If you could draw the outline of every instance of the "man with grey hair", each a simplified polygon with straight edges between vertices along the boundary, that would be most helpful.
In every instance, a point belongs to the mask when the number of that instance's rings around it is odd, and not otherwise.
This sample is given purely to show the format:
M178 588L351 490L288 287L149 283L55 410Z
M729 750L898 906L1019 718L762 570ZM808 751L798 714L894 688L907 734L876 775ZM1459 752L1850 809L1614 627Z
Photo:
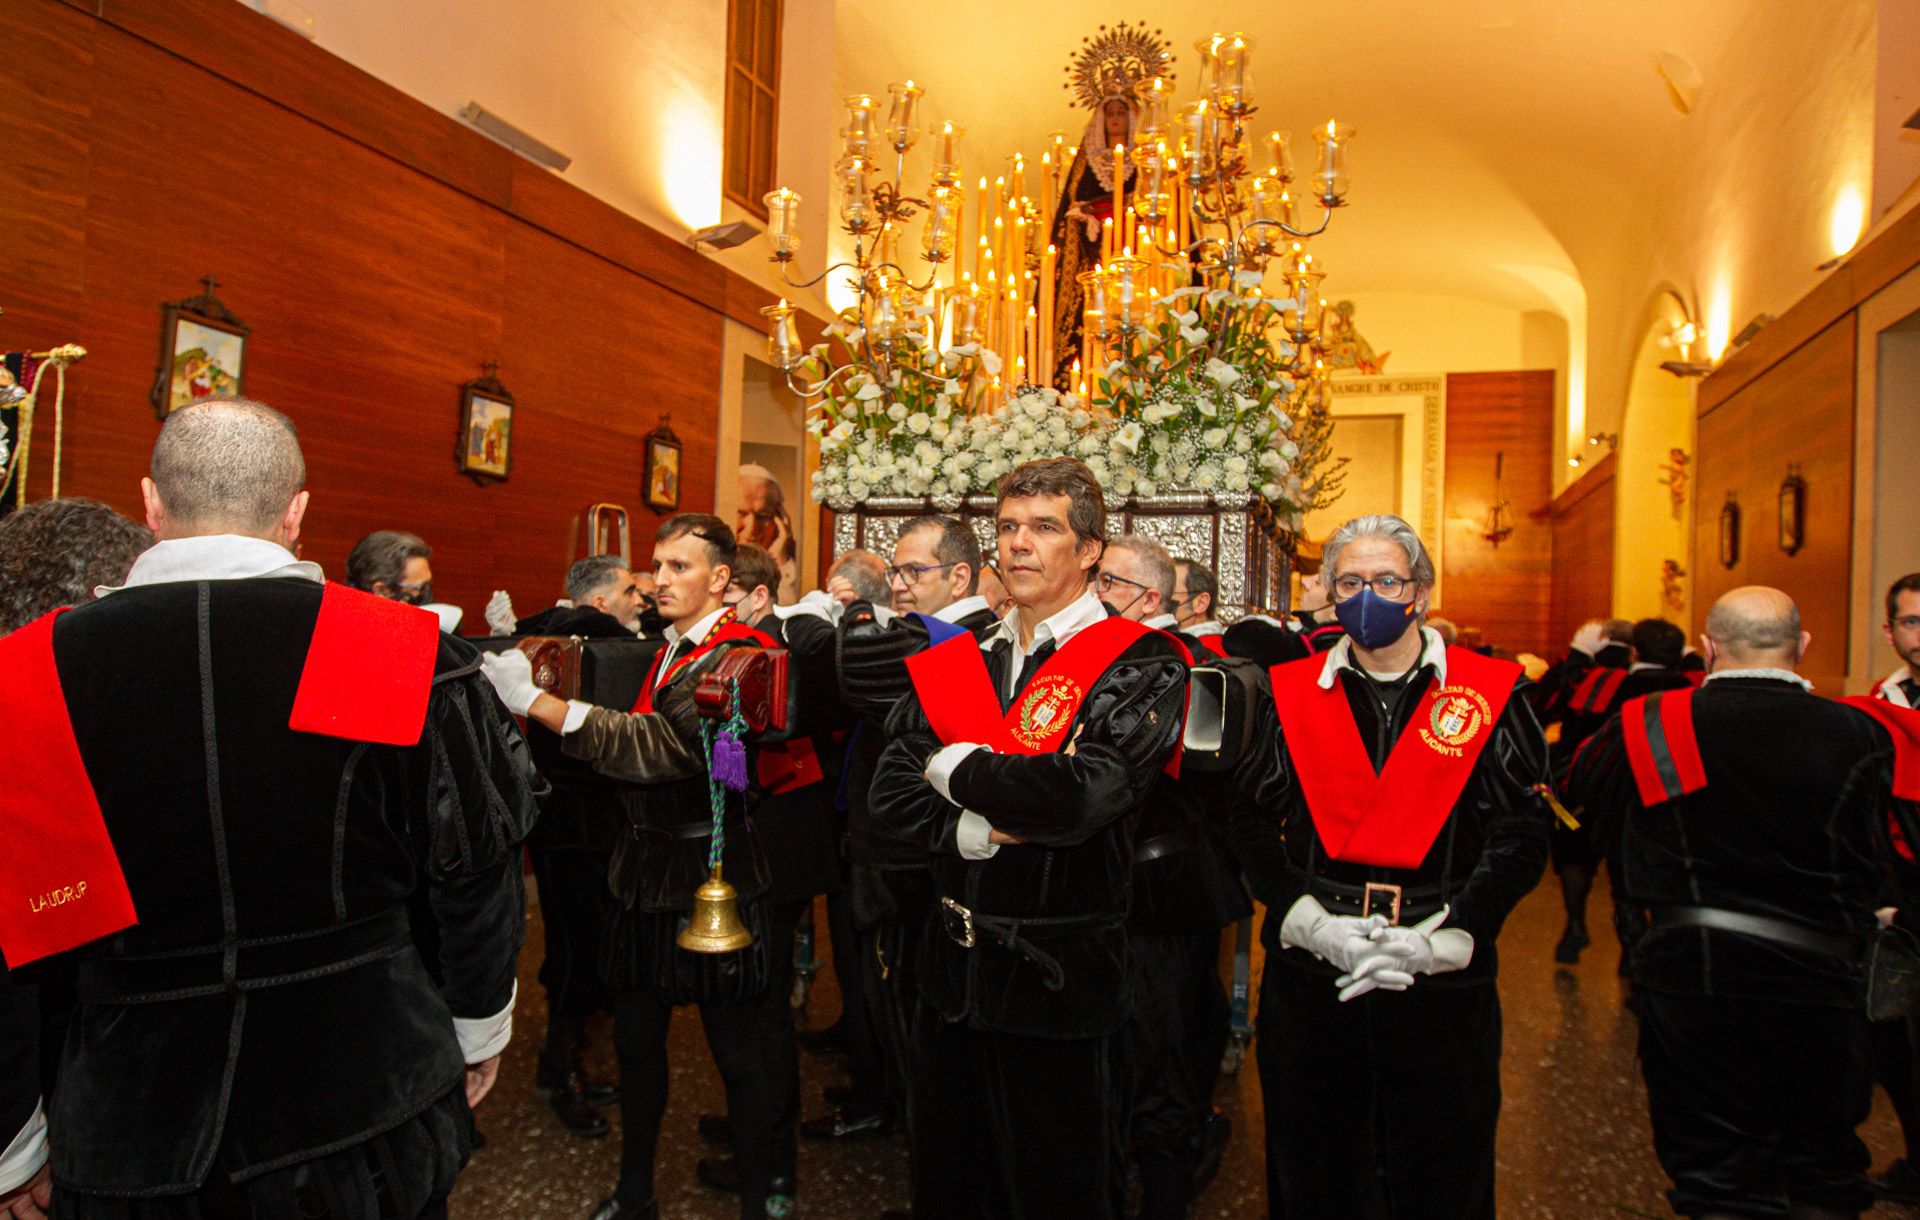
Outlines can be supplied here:
M1143 535L1123 534L1109 540L1101 557L1093 582L1101 600L1113 614L1157 628L1177 626L1170 610L1175 582L1173 560L1161 544Z
M830 568L825 590L833 600L844 606L863 600L878 605L889 605L891 596L886 564L873 552L855 548L837 556Z
M1329 535L1322 568L1345 637L1325 654L1278 665L1270 671L1271 697L1255 701L1253 746L1235 774L1242 798L1232 816L1232 842L1257 895L1269 907L1262 934L1268 954L1258 1018L1258 1066L1267 1115L1269 1201L1273 1216L1493 1217L1496 1132L1500 1104L1500 1016L1494 943L1508 914L1540 878L1546 861L1545 743L1527 703L1513 695L1525 683L1519 666L1446 645L1423 622L1435 575L1431 557L1412 527L1394 515L1352 519Z
M251 400L207 399L176 411L162 427L141 492L156 542L97 602L29 624L0 641L0 723L36 727L0 739L0 828L13 859L0 873L0 949L13 969L37 959L77 988L50 1118L54 1214L124 1214L130 1198L151 1214L439 1216L472 1142L469 1108L488 1092L509 1035L522 924L518 843L535 817L537 795L523 740L484 678L472 647L440 633L432 614L333 585L291 553L308 504L303 457L290 420ZM73 897L18 923L48 878L60 878Z
M1657 1154L1674 1185L1668 1196L1676 1212L1694 1217L1854 1217L1870 1205L1867 1150L1854 1132L1869 1112L1871 1081L1867 1007L1885 1001L1868 977L1886 875L1897 894L1913 894L1917 873L1906 846L1920 841L1910 760L1899 757L1920 741L1915 714L1869 698L1833 702L1815 696L1797 669L1811 641L1792 599L1778 589L1750 585L1723 594L1708 614L1701 646L1710 670L1704 683L1631 699L1590 740L1575 759L1570 791L1590 812L1621 819L1621 870L1629 899L1651 910L1651 926L1632 949L1631 966L1639 1012L1639 1050ZM1919 924L1903 899L1893 920L1904 930Z

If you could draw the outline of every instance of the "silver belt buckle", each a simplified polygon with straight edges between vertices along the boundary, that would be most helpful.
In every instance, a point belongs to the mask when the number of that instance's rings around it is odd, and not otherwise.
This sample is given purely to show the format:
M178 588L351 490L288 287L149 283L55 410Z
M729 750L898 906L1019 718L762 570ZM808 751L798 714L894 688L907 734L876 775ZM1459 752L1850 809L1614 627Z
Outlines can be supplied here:
M972 911L948 897L942 896L941 901L942 905L947 911L957 914L961 920L962 932L960 936L954 936L950 923L947 930L950 938L962 947L969 949L975 947L976 939Z

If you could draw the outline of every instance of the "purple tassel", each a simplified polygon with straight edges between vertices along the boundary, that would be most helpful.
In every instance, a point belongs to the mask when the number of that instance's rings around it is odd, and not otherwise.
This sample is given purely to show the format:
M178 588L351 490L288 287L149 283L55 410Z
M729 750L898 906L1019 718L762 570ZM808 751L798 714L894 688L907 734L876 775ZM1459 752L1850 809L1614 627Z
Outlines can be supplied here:
M737 792L745 791L748 785L746 750L738 738L727 732L723 732L714 739L711 762L711 773L713 778L727 788Z

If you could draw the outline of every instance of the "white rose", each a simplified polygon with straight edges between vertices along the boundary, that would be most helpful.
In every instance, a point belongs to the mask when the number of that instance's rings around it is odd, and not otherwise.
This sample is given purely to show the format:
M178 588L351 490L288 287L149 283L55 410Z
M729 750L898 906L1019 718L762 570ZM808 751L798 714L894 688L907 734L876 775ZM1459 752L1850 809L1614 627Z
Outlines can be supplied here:
M1279 450L1282 456L1286 461L1291 462L1299 456L1299 447L1295 442L1289 439L1281 443Z
M1222 427L1208 428L1203 435L1203 443L1210 448L1217 448L1225 444L1227 439L1226 429Z
M1248 469L1248 463L1245 457L1238 455L1232 455L1227 457L1222 465L1222 469L1228 476L1237 475L1244 476Z
M850 481L846 487L847 495L855 501L865 500L870 494L871 490L867 483L857 481Z
M1142 413L1145 421L1151 424L1158 424L1174 418L1182 412L1181 404L1164 400L1155 400L1147 405Z
M1268 500L1278 500L1282 495L1284 490L1278 483L1268 482L1261 485L1260 494Z
M1250 485L1250 479L1244 471L1237 474L1230 472L1224 477L1223 484L1225 489L1234 492L1243 492L1248 490Z
M909 430L916 435L926 435L931 427L931 419L925 413L916 413L906 418L906 422Z
M1135 490L1141 498L1152 498L1157 492L1158 488L1156 483L1150 479L1142 478L1135 485Z
M903 421L907 416L908 412L906 407L899 403L893 403L887 407L885 414L891 420L896 423Z

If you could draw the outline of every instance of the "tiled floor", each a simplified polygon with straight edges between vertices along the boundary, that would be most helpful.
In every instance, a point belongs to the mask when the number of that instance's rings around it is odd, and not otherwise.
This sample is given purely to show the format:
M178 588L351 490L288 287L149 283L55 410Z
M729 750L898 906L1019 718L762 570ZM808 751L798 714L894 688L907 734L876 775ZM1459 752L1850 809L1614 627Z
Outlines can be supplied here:
M1665 1181L1653 1156L1634 1049L1634 1017L1622 1008L1614 942L1606 931L1576 969L1554 967L1550 952L1560 930L1559 891L1551 874L1511 919L1501 942L1506 1041L1503 1072L1505 1096L1499 1143L1499 1213L1509 1220L1671 1215L1664 1202ZM531 1090L534 1056L545 1019L536 978L539 938L535 925L523 963L517 1030L498 1088L479 1113L490 1144L476 1155L452 1201L455 1220L501 1217L578 1220L610 1189L617 1170L618 1128L609 1138L586 1142L567 1135ZM734 1220L736 1204L694 1183L694 1160L708 1153L693 1130L697 1114L717 1107L720 1090L693 1012L681 1010L673 1028L674 1076L658 1183L665 1220ZM883 1207L904 1205L904 1152L893 1141L834 1147L802 1145L800 1216L869 1220ZM1235 1136L1218 1178L1197 1203L1195 1217L1242 1220L1265 1216L1258 1085L1251 1064L1237 1076L1223 1079L1218 1102L1235 1122ZM841 1078L837 1059L802 1052L803 1092L807 1114L821 1113L820 1088ZM1897 1153L1898 1129L1882 1096L1863 1132L1879 1167ZM803 1019L832 1019L839 1005L830 967L823 969ZM589 1068L613 1074L605 1019L595 1025ZM1876 1218L1920 1215L1885 1205L1870 1214ZM1595 928L1604 928L1603 892L1594 898Z

